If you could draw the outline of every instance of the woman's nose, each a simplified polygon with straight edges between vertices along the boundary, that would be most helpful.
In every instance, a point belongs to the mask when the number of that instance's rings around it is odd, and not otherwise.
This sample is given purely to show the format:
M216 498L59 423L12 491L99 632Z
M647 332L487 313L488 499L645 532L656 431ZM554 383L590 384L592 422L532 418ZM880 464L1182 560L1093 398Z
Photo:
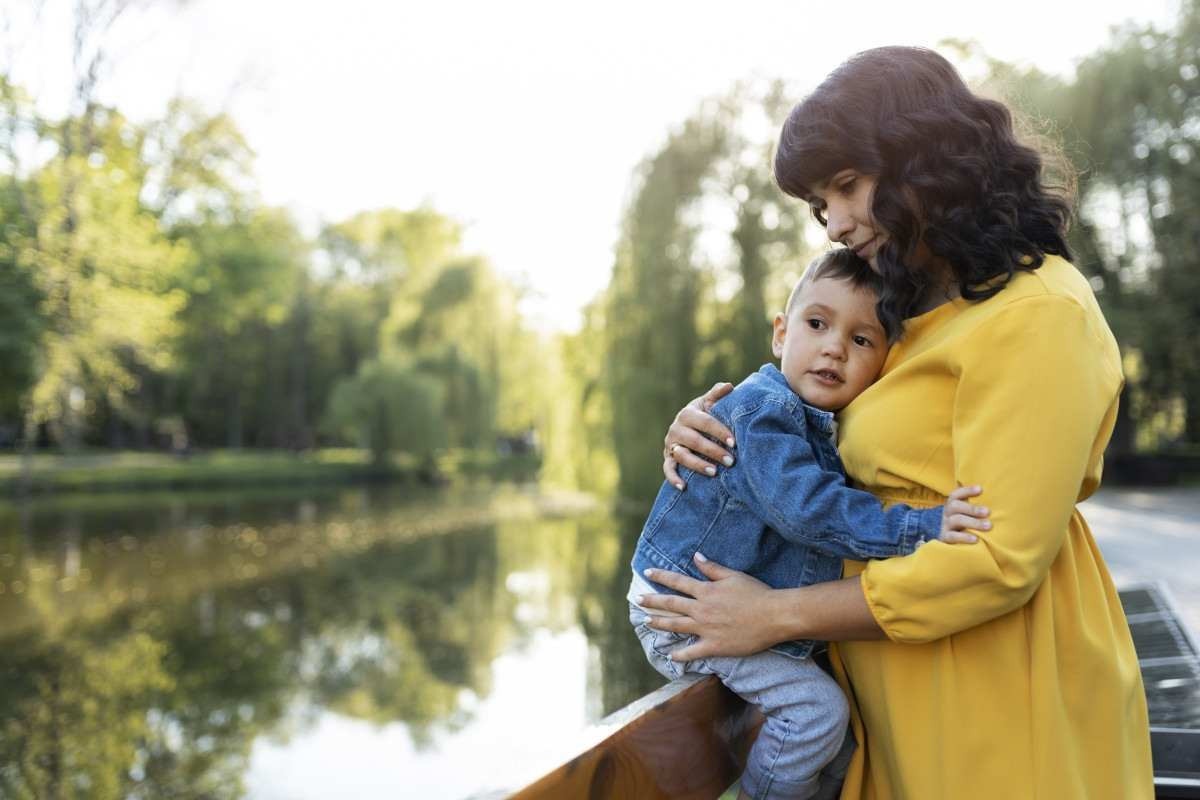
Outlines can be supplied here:
M826 231L828 239L835 243L842 243L847 234L853 229L853 224L849 216L840 204L830 203L826 210Z

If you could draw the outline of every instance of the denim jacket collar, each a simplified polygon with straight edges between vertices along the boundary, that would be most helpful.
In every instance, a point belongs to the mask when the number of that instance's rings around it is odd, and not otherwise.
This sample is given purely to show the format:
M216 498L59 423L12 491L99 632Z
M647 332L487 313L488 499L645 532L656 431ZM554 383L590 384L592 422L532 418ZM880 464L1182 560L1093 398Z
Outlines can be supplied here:
M833 436L835 430L834 413L811 406L800 397L808 422L827 436ZM760 374L768 377L794 394L794 390L789 385L786 378L774 364L764 364L759 370Z

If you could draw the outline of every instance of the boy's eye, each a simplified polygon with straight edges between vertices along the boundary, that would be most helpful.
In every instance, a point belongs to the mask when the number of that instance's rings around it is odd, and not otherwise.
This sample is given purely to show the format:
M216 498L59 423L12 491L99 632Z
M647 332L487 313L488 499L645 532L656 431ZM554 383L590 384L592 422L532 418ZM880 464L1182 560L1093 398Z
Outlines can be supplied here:
M812 329L819 330L824 327L824 321L818 318L808 318L807 323Z
M855 336L853 340L856 344L863 347L867 347L871 346L871 341L867 337L861 336Z

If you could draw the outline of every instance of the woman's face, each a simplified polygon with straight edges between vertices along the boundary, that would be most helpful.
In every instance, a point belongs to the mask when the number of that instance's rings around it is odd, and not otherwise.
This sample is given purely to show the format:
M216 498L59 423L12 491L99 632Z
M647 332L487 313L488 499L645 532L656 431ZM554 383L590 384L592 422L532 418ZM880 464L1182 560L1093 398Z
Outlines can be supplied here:
M827 235L830 241L841 244L853 250L861 258L867 261L874 270L878 271L876 256L880 248L888 237L886 232L876 227L871 214L872 199L876 181L874 176L866 175L852 169L847 169L837 172L825 182L813 188L807 202L825 219Z

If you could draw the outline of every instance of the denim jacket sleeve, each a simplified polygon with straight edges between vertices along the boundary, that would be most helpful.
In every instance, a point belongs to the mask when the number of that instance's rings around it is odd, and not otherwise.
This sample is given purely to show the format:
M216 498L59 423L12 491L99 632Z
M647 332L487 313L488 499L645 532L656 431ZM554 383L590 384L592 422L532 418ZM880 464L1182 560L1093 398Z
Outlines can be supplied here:
M920 542L938 538L942 519L942 507L918 510L900 503L885 509L877 498L867 492L847 486L843 474L820 466L798 410L780 399L767 396L751 406L737 409L731 417L733 431L739 446L736 465L719 471L719 478L730 495L745 503L765 524L789 540L810 546L835 557L862 559L906 555L914 551Z

